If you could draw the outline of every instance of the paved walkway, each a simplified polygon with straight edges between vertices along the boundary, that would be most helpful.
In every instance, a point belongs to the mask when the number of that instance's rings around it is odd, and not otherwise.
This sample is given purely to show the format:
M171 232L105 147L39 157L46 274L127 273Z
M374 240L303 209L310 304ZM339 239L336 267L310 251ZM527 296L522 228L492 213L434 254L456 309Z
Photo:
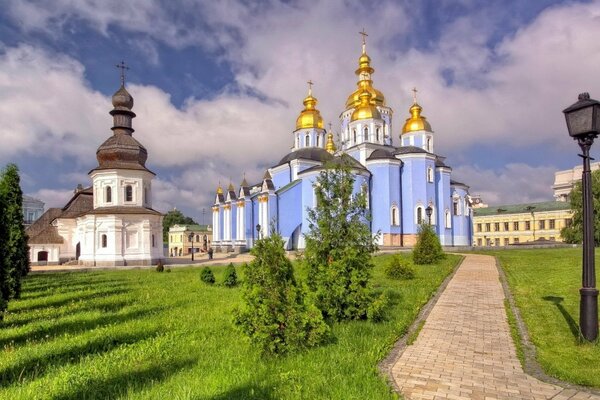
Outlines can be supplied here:
M406 348L392 367L393 378L406 399L599 399L600 397L542 382L524 373L519 362L511 336L504 306L504 294L493 257L468 254L431 311L416 341Z

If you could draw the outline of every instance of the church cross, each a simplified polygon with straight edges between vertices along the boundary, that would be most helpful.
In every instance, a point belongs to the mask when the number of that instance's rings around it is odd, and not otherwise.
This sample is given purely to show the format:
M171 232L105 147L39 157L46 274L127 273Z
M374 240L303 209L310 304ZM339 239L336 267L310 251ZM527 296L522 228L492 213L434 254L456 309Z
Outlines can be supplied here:
M366 38L368 35L365 30L363 26L363 30L358 33L361 35L362 35L362 40L364 46L366 43Z
M416 105L417 102L417 93L418 91L416 87L413 87L412 92L413 90L413 100Z
M125 83L125 71L131 69L123 62L125 61L121 61L121 63L117 64L116 65L117 68L121 70L120 74L121 84L123 87Z
M313 84L312 80L308 80L307 83L309 86L309 95L312 95L312 87L314 83Z

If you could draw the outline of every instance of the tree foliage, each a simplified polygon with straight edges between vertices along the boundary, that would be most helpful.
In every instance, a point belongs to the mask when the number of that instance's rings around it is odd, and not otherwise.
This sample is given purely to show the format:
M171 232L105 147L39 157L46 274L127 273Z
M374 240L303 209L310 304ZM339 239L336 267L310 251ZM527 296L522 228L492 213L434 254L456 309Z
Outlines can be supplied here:
M348 161L342 158L340 163L329 165L317 178L315 188L317 203L316 207L308 210L309 233L305 235L306 245L303 261L308 268L308 286L315 294L317 305L327 319L336 320L367 319L369 306L373 300L369 280L373 266L371 255L376 249L375 239L372 235L368 224L369 220L366 195L361 191L353 195L355 179Z
M24 226L22 205L23 199L18 168L13 164L9 164L2 172L0 180L0 293L2 298L0 306L0 311L5 311L9 298L20 298L21 288L21 280L30 270L28 241Z
M570 203L573 214L573 220L571 225L561 229L561 236L566 243L582 243L583 239L583 215L582 182L578 180L575 184L570 196ZM592 181L592 193L594 213L594 240L596 245L600 245L600 170L596 170L591 173Z
M439 261L445 257L445 255L443 251L438 237L430 224L423 224L419 226L417 242L413 250L413 262L416 264L433 264Z
M227 267L225 268L223 276L223 282L222 282L225 287L229 287L229 288L237 286L238 282L237 275L235 267L233 263L229 263Z
M328 337L329 329L318 309L308 302L304 290L297 283L294 277L292 264L285 254L282 237L273 230L270 236L257 241L251 252L256 257L245 269L244 289L243 293L244 307L236 311L235 322L250 339L252 343L256 345L266 354L280 354L304 348L311 347L323 342Z
M175 225L187 225L198 224L190 217L184 216L182 212L176 209L167 212L163 219L163 241L168 244L168 234L169 228Z

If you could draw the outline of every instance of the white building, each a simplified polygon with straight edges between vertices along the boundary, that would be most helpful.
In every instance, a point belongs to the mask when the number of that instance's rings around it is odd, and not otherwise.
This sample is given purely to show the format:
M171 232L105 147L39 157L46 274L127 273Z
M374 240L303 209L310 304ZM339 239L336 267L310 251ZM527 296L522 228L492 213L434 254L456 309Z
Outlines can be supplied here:
M66 262L89 266L151 265L163 258L162 221L163 215L152 208L152 181L155 174L146 168L147 150L133 136L132 119L136 116L132 111L133 99L123 85L112 97L113 134L97 149L98 166L88 173L93 185L85 189L80 185L72 198L62 209L51 208L28 229L31 264L58 264Z
M582 179L583 166L579 165L571 169L555 172L555 180L552 187L554 191L554 196L557 201L569 201L569 197L575 183ZM600 169L600 162L590 164L592 171Z

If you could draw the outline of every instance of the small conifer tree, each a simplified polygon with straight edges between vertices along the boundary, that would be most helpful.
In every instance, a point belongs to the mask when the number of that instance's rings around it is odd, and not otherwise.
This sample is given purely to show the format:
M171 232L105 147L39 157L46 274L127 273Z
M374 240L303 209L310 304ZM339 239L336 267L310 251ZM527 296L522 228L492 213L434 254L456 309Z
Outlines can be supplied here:
M413 262L416 264L433 264L441 260L445 257L438 237L430 224L423 224L419 226L417 242L412 252L413 258Z
M235 323L264 353L274 355L311 347L323 342L328 337L329 329L320 312L315 306L308 303L303 288L295 281L292 264L286 256L281 236L273 230L268 237L257 241L251 252L256 257L245 269L245 275L243 296L244 306L236 312Z
M212 271L209 267L206 267L202 269L200 276L201 281L202 281L208 284L213 284L215 283L215 279L214 275Z
M237 284L237 274L234 266L231 262L226 268L224 272L223 283L224 287L235 287Z

